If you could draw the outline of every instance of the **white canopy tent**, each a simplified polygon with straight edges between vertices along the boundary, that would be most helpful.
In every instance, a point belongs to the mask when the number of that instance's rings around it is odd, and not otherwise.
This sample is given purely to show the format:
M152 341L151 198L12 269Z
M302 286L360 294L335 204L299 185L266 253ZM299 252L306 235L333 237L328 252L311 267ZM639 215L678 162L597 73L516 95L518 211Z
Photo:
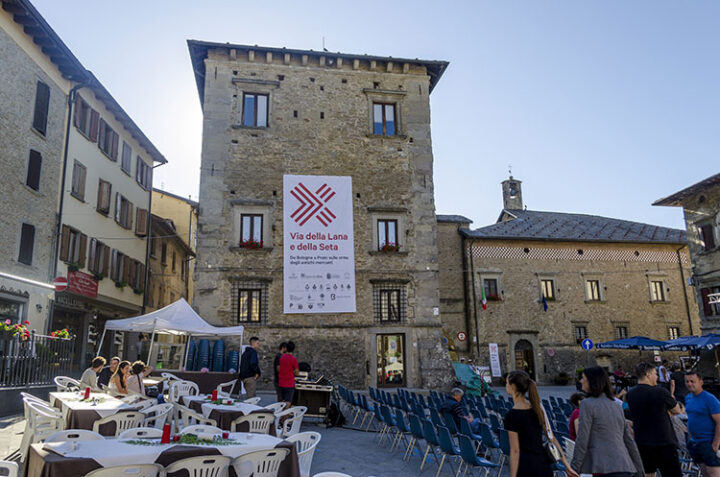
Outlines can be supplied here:
M131 332L142 332L151 333L149 356L153 344L155 333L164 333L176 335L199 336L240 336L242 341L244 326L217 327L208 323L194 311L184 298L180 298L179 300L159 310L143 315L131 318L107 321L101 339L98 349L101 349L105 337L105 333L109 330ZM183 362L187 361L187 350L186 348Z

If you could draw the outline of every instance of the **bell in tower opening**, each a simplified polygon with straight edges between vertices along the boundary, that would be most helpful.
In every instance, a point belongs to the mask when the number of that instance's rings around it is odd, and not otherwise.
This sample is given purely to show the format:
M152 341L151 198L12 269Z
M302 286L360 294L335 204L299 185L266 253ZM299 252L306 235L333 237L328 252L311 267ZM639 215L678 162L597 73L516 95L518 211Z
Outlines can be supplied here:
M509 210L522 210L523 208L521 181L517 180L510 176L509 179L502 182L503 198L503 208Z

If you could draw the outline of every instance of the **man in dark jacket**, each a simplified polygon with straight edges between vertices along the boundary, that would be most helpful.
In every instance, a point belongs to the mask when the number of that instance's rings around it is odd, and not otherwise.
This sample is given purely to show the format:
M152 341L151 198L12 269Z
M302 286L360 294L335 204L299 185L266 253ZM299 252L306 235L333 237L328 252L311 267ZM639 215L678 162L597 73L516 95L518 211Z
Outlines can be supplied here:
M255 397L256 391L256 382L261 373L259 365L259 360L257 350L259 347L259 338L254 336L250 338L250 345L247 346L241 357L239 374L239 378L245 388L246 394L246 398L250 398Z
M443 403L440 409L441 414L447 414L452 417L457 429L460 430L461 426L461 420L464 419L471 423L473 422L473 418L465 414L465 409L461 403L464 393L462 389L458 388L453 388L450 394Z

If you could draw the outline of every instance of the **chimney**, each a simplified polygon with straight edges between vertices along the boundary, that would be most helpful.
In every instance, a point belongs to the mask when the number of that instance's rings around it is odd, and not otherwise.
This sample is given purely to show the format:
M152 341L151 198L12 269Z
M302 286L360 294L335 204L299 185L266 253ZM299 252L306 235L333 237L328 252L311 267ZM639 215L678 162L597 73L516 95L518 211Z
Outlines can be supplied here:
M512 175L508 179L502 182L503 202L503 208L509 210L523 210L523 204L521 186L521 181L514 179Z

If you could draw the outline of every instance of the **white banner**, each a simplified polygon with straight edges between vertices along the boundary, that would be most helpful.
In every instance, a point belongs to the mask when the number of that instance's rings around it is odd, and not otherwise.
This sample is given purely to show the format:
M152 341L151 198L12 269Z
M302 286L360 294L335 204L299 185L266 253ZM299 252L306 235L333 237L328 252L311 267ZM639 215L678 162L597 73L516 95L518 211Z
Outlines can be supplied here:
M493 377L501 377L502 375L499 357L498 347L497 343L490 343L489 345L490 359L491 371Z
M284 175L283 200L284 296L284 313L344 313L356 311L352 186L352 177Z

